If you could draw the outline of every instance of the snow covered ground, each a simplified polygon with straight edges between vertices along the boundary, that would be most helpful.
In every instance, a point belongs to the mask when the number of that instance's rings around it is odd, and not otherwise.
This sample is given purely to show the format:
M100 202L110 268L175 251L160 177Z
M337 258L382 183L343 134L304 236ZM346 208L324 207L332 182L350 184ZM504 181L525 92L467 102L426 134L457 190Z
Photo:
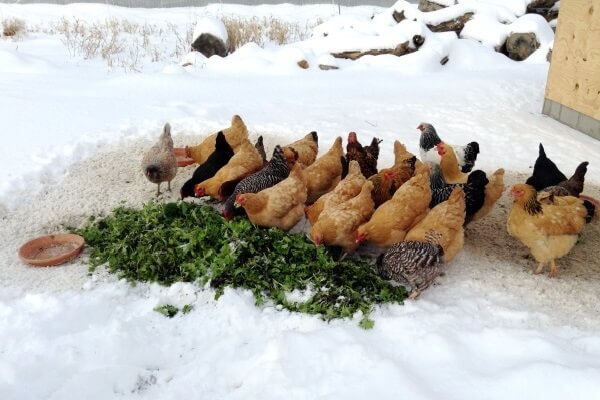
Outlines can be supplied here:
M509 201L504 197L492 215L468 228L465 248L443 277L418 300L375 310L375 329L364 332L355 321L322 322L318 318L254 306L250 294L231 290L217 302L211 291L191 284L130 286L101 271L89 277L82 259L60 268L27 268L17 259L16 248L28 238L81 222L88 215L107 211L122 203L138 205L153 198L155 188L140 174L139 160L167 120L172 124L176 145L196 143L200 137L227 125L232 114L241 114L254 137L264 134L268 148L317 129L323 150L338 136L355 130L360 138L383 137L380 166L392 163L392 142L398 138L416 153L419 122L430 121L449 143L478 140L482 149L476 166L490 172L499 167L507 169L508 184L525 178L537 155L537 145L542 140L548 154L568 176L582 159L590 161L585 193L600 198L600 143L540 114L548 66L542 59L517 64L472 40L431 40L432 47L398 59L393 56L365 57L336 71L304 70L294 65L298 48L306 55L305 45L262 49L250 45L235 57L183 68L173 56L154 63L143 58L140 73L111 69L101 60L72 56L59 36L39 30L14 41L0 38L0 104L2 126L0 208L0 399L150 398L261 399L369 398L460 399L596 399L600 397L600 263L595 256L600 241L598 219L585 229L584 240L563 261L560 279L532 275L533 261L522 258L527 251L503 230ZM205 8L146 10L93 5L0 5L0 17L22 17L30 26L53 24L63 16L100 21L110 17L150 23L184 26L204 14L272 15L302 24L338 14L331 5L298 7L288 5L251 7L216 5ZM192 313L169 320L152 310L157 304L194 305ZM366 20L384 9L361 7L341 10L343 16ZM178 188L192 169L179 173L174 186ZM442 67L434 55L449 54L450 61Z

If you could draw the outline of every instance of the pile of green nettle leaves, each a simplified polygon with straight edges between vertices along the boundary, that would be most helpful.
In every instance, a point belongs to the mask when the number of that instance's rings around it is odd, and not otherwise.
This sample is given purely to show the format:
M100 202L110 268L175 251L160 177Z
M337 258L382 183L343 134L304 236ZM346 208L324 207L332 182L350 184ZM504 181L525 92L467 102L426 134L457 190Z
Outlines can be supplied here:
M253 291L257 306L269 301L289 310L319 315L326 320L353 316L359 310L364 314L360 324L363 328L371 328L374 322L367 317L375 304L390 302L400 303L407 297L404 287L396 287L378 277L368 262L352 260L336 261L324 246L316 246L301 234L290 234L275 228L265 229L254 226L245 218L237 218L230 222L225 221L211 206L183 202L163 204L150 202L140 210L120 207L114 210L111 215L103 218L91 218L84 228L78 231L91 249L90 259L91 269L106 263L109 270L131 281L149 281L169 284L179 281L207 283L216 290L216 297L221 296L225 287L244 288ZM286 295L295 290L308 291L307 300L302 302L290 301Z

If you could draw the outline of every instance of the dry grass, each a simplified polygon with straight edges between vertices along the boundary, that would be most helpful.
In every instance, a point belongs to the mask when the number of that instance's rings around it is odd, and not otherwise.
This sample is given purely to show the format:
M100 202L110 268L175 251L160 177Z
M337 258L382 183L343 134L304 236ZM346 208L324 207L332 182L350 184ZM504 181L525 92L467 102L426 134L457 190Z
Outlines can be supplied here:
M25 21L17 18L9 18L2 21L2 36L7 37L17 37L25 33L26 27Z
M273 17L267 18L260 18L254 17L250 19L226 16L221 18L226 27L229 39L229 44L230 52L234 51L245 44L253 42L263 47L268 43L273 43L281 45L307 39L312 28L321 22L316 22L314 25L302 27L297 24L282 21Z
M81 56L85 59L100 57L106 62L109 68L117 67L129 71L141 71L141 62L144 57L148 57L151 61L156 62L163 59L162 52L153 42L153 37L160 36L164 32L155 25L133 23L127 20L109 19L101 22L85 23L76 18L71 20L63 18L52 28L53 32L63 36L62 40L72 57Z
M158 62L168 60L180 60L189 52L193 37L194 24L178 25L170 22L160 25L144 23L140 24L124 19L113 18L94 22L87 22L75 17L71 18L64 17L57 22L44 26L38 25L27 27L24 21L16 18L7 19L2 22L4 36L17 36L28 30L32 32L41 32L51 35L59 35L71 57L81 57L87 60L101 58L110 69L119 68L128 71L141 71L144 61ZM319 21L303 27L297 24L287 22L274 18L243 18L226 16L222 18L228 32L230 53L247 43L253 42L262 47L270 43L281 45L306 39L312 29Z

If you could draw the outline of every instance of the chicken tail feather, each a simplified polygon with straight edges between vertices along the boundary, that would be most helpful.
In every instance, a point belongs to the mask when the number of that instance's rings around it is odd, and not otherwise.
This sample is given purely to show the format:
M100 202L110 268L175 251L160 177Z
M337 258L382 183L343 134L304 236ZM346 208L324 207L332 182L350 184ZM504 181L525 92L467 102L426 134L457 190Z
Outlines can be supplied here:
M348 175L349 169L349 163L347 159L343 156L341 156L340 159L340 161L342 165L342 170L341 179L343 179Z
M592 220L595 214L595 205L589 201L584 199L583 204L587 210L587 214L585 219L586 221L586 223L590 223Z

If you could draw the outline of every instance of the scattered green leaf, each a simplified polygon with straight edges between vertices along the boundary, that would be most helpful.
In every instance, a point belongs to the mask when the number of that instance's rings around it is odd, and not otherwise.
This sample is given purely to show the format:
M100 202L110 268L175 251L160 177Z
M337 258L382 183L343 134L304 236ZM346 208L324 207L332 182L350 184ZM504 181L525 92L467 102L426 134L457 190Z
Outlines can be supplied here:
M168 304L166 305L158 306L154 308L154 311L158 312L169 318L172 318L178 313L179 309L172 305Z

